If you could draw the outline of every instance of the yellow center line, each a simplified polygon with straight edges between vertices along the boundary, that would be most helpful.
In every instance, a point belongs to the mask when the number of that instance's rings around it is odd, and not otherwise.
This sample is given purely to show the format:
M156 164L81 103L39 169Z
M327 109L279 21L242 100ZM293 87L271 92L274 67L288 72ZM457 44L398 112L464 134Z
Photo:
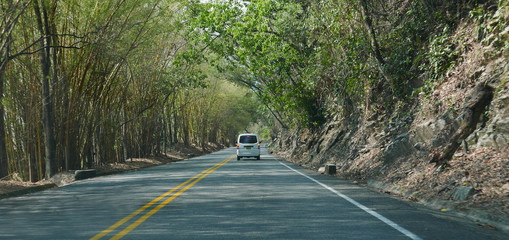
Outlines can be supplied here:
M190 184L183 189L166 200L144 216L137 220L135 223L138 222L141 218L145 218L129 230L130 231L125 232L129 228L134 225L134 223L122 231L124 234L117 238L118 235L111 239L118 239L121 238L156 212L165 205L170 202L182 193L209 174L225 164L235 156L232 156L209 168L200 173L188 180L167 192L156 198L144 206L114 224L107 229L98 234L89 240L97 240L103 237L122 225L134 217L153 205L162 199L167 196L194 180L196 180ZM148 215L151 211L152 213ZM155 211L153 210L158 209Z
M147 219L173 200L188 189L208 175L231 160L233 157L228 159L228 161L225 161L216 167L200 177L188 185L177 193L173 195L160 204L130 225L127 227L122 231L110 239L111 240L117 240L121 238L127 234Z

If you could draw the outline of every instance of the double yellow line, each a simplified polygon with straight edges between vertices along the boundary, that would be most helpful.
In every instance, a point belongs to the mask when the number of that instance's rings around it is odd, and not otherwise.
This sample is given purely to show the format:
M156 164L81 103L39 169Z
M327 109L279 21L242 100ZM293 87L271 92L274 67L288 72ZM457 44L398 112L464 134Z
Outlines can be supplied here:
M205 177L225 164L235 157L234 155L207 169L190 179L167 192L156 198L144 206L132 213L128 216L122 219L89 240L96 240L101 238L113 231L134 217L143 212L162 199L166 197L176 191L182 189L171 196L158 205L141 217L114 236L109 239L120 239L138 226L162 208Z

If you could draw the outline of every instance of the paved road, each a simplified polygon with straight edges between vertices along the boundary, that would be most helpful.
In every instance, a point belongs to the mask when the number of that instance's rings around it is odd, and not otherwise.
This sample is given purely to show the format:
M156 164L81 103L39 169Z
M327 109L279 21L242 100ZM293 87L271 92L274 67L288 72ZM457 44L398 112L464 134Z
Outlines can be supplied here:
M329 176L323 176L268 155L264 148L261 160L247 159L237 161L234 157L235 149L231 148L213 154L176 163L128 173L85 180L60 188L9 199L0 200L0 239L227 239L462 239L507 239L503 233L482 228L469 222L456 219L435 211L428 210L412 203L402 201Z

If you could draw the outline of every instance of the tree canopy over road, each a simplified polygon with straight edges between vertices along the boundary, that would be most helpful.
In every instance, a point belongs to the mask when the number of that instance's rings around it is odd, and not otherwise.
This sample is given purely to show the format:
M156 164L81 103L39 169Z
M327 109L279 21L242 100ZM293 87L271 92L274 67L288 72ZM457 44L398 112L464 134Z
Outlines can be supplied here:
M490 7L507 7L508 1L370 0L254 0L250 1L228 0L192 1L168 0L93 0L71 1L43 0L3 0L0 4L0 179L17 172L24 180L35 181L50 177L59 171L85 168L100 164L124 161L129 158L161 154L178 143L206 148L209 143L230 145L237 133L260 121L281 129L305 128L314 129L321 127L330 119L342 118L353 122L364 114L383 111L397 105L408 104L417 96L427 96L459 59L455 41L448 37L458 26L457 19L468 17L481 23Z
M189 43L183 36L186 21L185 2L142 0L133 1L117 0L101 1L3 0L0 5L0 91L2 107L0 111L0 179L16 172L24 180L36 181L64 170L85 168L97 164L121 162L130 157L140 157L162 153L168 148L178 143L193 144L206 148L208 143L229 144L235 134L257 120L254 96L246 90L227 82L213 69L188 57Z

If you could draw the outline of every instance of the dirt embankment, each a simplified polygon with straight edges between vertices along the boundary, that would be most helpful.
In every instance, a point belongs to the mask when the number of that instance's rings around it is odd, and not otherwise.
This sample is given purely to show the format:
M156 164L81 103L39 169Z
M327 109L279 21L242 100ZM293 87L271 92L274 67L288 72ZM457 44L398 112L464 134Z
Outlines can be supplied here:
M305 129L280 134L273 145L276 151L285 158L312 169L318 169L325 164L336 164L338 176L351 179L360 183L364 183L388 193L395 194L414 201L430 203L444 211L453 208L472 212L476 211L488 220L509 228L509 60L509 47L502 47L509 42L509 26L490 33L483 40L479 40L472 25L466 23L458 28L457 33L453 38L457 38L459 59L458 63L447 75L443 82L437 84L431 94L421 96L410 104L400 104L391 109L369 113L357 119L348 121L331 121L320 130L313 132ZM497 19L491 20L509 22L509 11L501 9ZM487 25L500 25L500 22L492 22Z

